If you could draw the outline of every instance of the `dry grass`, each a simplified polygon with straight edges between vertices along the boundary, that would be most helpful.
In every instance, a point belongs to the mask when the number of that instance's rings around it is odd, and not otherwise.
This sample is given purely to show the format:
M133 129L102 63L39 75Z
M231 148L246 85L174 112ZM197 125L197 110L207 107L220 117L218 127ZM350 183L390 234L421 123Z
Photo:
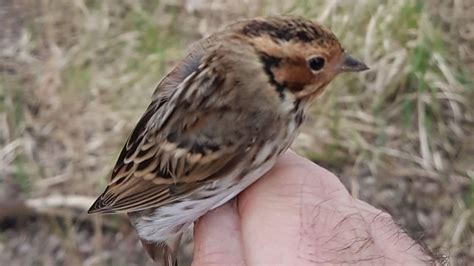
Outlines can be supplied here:
M297 150L337 173L352 191L353 195L389 212L414 237L424 241L436 253L448 256L453 265L462 265L474 260L474 88L472 75L474 71L474 6L473 0L425 1L406 0L402 1L308 1L222 1L200 0L164 1L118 1L4 0L0 6L0 80L0 198L22 202L60 195L93 196L99 193L124 139L147 104L153 88L161 77L183 53L187 45L231 20L269 14L292 14L317 19L334 30L346 47L372 67L370 72L338 79L314 107L303 132L294 145ZM147 263L133 232L120 217L108 217L106 222L94 220L79 212L54 208L35 217L2 219L0 223L0 265L127 265ZM82 205L71 205L80 210Z

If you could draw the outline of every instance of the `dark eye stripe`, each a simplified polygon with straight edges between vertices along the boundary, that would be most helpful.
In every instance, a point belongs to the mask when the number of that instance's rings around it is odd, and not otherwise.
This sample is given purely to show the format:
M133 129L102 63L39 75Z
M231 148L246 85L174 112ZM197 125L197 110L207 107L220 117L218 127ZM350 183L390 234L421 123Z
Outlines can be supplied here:
M278 67L283 59L277 57L271 56L265 53L260 53L260 59L263 64L264 70L268 77L270 82L276 89L281 99L284 99L284 95L283 90L284 92L285 86L282 84L278 83L275 79L272 69L274 67Z

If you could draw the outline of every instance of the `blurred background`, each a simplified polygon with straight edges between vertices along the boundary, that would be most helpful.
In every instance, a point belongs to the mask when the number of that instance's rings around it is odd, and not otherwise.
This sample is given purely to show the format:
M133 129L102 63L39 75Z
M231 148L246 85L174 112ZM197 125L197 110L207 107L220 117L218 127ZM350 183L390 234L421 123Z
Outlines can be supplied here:
M219 1L205 0L158 1L144 0L0 0L0 265L151 265L127 221L122 216L90 217L84 212L106 184L107 177L127 136L150 101L150 96L160 78L183 56L188 45L231 21L248 17L279 14L297 15L318 20L336 33L347 50L368 64L372 70L361 74L340 76L313 106L303 131L293 146L295 150L337 174L354 196L390 213L410 236L426 244L435 254L446 256L452 265L468 265L474 258L474 0L389 1L367 0L276 0Z

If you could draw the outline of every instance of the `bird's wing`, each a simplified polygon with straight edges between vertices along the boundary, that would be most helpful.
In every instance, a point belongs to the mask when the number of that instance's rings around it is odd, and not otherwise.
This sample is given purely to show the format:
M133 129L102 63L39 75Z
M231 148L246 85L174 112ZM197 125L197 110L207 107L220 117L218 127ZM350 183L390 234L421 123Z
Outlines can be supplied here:
M219 66L211 67L216 58L204 56L206 48L199 45L197 55L187 56L184 61L163 80L154 94L154 99L136 126L122 150L112 173L111 181L103 193L90 208L89 213L131 212L161 206L184 197L209 180L222 175L235 168L236 164L242 160L242 154L250 152L248 146L255 141L245 134L245 128L240 128L235 123L242 117L241 110L232 110L232 104L223 100L216 101L210 94L221 92L225 82L225 71Z

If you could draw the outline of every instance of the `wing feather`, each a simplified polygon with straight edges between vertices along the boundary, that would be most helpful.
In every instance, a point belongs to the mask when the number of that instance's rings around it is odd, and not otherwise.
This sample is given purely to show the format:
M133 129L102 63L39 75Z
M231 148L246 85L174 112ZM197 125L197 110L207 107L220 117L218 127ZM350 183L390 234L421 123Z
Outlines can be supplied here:
M208 40L203 42L180 64L161 81L153 96L153 100L128 139L122 150L112 173L111 180L105 191L94 203L88 213L132 212L164 205L184 197L201 185L203 181L210 179L218 173L235 166L236 161L245 150L247 140L243 137L237 142L232 142L232 136L223 137L211 127L220 123L231 123L239 114L226 110L225 115L220 114L219 110L202 110L202 104L206 102L211 92L217 90L225 82L215 77L222 77L223 73L216 73L216 69L207 70L201 67L205 60L204 55L210 44ZM198 87L189 79L198 75L201 81Z

